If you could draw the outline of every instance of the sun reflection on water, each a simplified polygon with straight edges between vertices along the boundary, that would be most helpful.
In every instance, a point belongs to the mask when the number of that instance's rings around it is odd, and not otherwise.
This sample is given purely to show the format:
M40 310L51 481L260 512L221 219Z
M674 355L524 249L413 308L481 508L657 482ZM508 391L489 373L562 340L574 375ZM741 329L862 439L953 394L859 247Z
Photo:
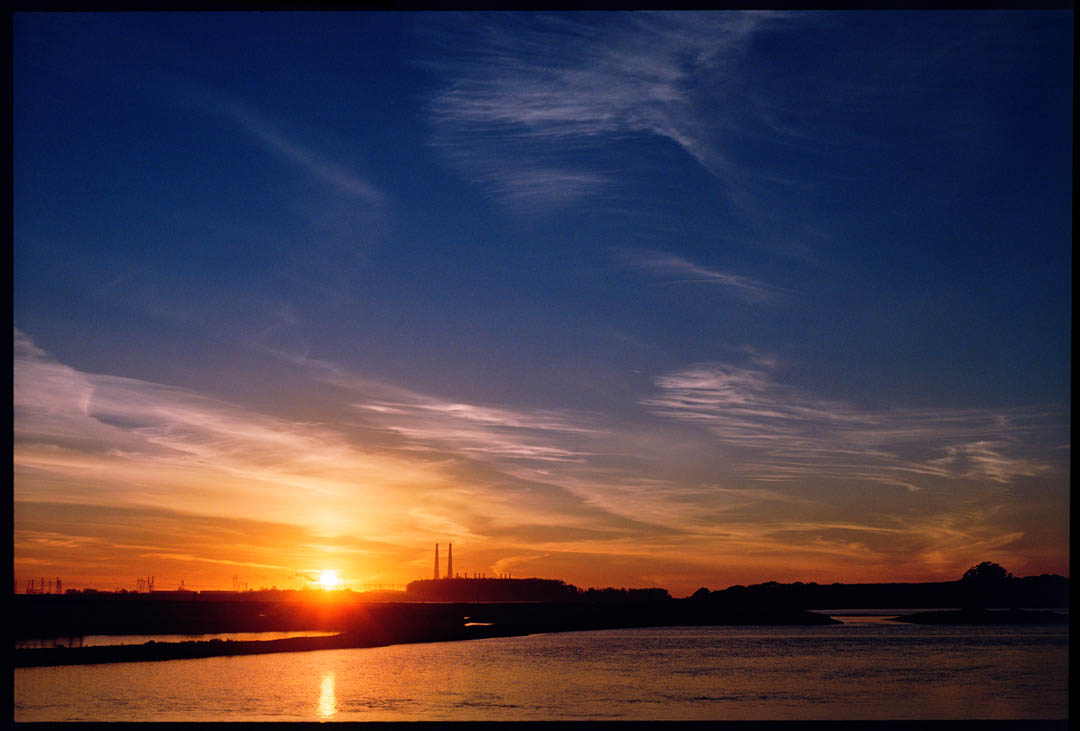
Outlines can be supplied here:
M331 718L337 712L337 707L335 689L335 675L334 671L331 670L324 672L321 680L320 695L317 710L317 715L321 718Z

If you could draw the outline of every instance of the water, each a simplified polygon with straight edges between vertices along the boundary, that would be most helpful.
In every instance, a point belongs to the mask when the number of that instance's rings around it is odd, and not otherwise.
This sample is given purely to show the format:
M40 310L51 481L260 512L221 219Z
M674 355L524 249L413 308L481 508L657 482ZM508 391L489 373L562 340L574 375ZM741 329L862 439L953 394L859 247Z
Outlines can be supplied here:
M150 641L161 642L175 642L221 640L246 641L260 641L303 637L326 636L336 634L336 632L308 631L291 631L289 632L241 632L185 635L181 634L129 635L90 635L74 637L60 637L20 639L15 641L15 649L26 649L64 647L79 647L125 645L140 645Z
M15 669L14 714L15 721L341 721L659 719L682 720L835 719L1067 718L1067 628L1020 626L958 627L858 623L823 627L712 627L617 630L358 649L105 665Z

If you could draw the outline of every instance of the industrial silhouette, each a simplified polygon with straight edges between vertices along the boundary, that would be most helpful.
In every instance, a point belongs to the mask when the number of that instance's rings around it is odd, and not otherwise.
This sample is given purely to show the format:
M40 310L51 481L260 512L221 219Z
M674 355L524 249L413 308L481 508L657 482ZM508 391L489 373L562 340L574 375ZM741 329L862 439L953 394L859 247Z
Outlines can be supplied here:
M63 594L63 585L60 577L56 577L55 580L48 580L42 576L39 583L35 582L35 579L28 579L24 593L27 594ZM18 580L14 580L14 593L18 593Z
M485 572L475 573L470 577L467 573L463 578L460 574L455 574L453 568L453 564L452 543L448 544L447 561L447 569L444 575L440 570L441 566L439 550L441 548L437 542L435 545L435 553L433 579L437 581L448 579L487 579ZM502 573L492 579L511 579L510 573Z
M580 592L578 588L559 580L534 578L522 579L513 579L509 573L501 573L490 578L483 572L462 575L454 572L452 549L452 544L448 544L446 573L441 572L440 547L436 542L433 579L413 581L405 587L406 601L439 602L509 602L566 601L576 599Z

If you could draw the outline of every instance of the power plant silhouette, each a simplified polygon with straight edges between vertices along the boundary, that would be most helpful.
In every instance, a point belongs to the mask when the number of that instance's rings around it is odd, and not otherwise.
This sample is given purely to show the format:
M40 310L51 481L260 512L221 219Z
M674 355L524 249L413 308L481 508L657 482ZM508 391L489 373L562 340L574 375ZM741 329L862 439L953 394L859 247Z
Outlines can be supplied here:
M482 572L469 574L454 573L452 544L448 544L445 575L441 570L440 545L436 542L433 578L413 581L406 586L406 601L452 603L559 602L578 601L584 599L630 599L641 601L671 598L667 590L655 588L639 589L591 589L584 591L573 585L557 579L529 578L512 578L509 573L499 573L490 577Z
M448 543L445 574L441 569L440 544L436 543L432 579L412 581L405 589L409 600L435 602L518 601L565 601L575 598L579 592L577 588L558 580L533 578L523 579L513 579L509 573L500 573L489 578L484 571L462 574L454 572L452 545Z
M448 544L446 574L441 574L440 547L436 542L435 550L433 580L437 581L447 579L465 579L472 580L483 579L487 580L486 573L475 573L471 576L467 575L464 576L456 575L453 570L453 563L452 544ZM489 578L496 579L508 580L512 578L509 573L501 573L495 576Z

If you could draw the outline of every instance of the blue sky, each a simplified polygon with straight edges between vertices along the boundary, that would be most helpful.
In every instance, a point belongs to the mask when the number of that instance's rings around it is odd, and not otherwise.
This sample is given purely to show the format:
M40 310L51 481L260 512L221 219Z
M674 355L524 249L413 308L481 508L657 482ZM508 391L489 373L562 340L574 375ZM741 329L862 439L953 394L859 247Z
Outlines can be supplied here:
M680 589L762 580L950 577L978 560L999 560L1017 573L1067 570L1071 299L1072 12L761 13L528 14L282 13L16 14L14 21L14 293L16 569L105 580L115 561L190 576L212 588L233 568L278 585L334 565L355 584L402 582L425 573L431 541L455 541L461 565L565 578L584 585L653 583ZM246 520L267 545L190 547L188 526L207 520ZM154 541L123 538L151 515L162 523ZM101 557L75 566L60 548L96 546ZM38 517L62 504L69 519L45 531ZM96 535L80 517L108 514L115 527Z

